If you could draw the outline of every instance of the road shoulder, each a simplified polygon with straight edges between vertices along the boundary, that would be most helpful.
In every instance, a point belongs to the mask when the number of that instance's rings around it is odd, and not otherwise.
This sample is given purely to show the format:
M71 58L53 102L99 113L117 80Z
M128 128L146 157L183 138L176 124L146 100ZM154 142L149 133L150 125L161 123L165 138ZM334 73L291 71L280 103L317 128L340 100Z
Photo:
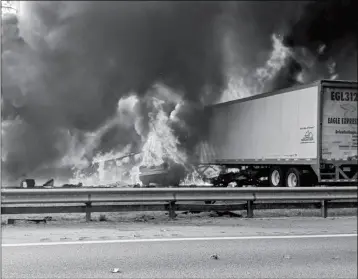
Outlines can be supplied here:
M301 235L310 234L314 235L327 234L346 234L357 233L357 216L352 217L336 217L323 219L318 217L307 218L303 217L251 219L222 217L218 218L206 217L200 218L200 222L194 218L161 221L154 219L120 222L107 221L103 222L99 221L87 223L83 222L69 222L59 221L49 222L45 224L33 224L25 222L20 222L13 225L8 225L2 226L2 244L23 243L85 241L89 241L129 239L152 239L202 237L224 237L247 236L284 235Z

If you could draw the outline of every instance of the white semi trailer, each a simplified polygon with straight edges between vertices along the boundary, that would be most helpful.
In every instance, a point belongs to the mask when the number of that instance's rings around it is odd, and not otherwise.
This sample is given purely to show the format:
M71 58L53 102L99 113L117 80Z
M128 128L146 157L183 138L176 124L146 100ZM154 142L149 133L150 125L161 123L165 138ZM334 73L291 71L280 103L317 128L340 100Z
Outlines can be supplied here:
M322 80L315 83L253 96L207 107L209 123L209 133L206 141L201 144L199 159L201 165L220 165L226 168L238 168L242 170L240 175L229 176L235 181L241 175L253 183L266 181L270 186L285 186L292 187L334 183L348 184L357 182L358 175L357 154L357 110L358 98L356 81L342 81Z

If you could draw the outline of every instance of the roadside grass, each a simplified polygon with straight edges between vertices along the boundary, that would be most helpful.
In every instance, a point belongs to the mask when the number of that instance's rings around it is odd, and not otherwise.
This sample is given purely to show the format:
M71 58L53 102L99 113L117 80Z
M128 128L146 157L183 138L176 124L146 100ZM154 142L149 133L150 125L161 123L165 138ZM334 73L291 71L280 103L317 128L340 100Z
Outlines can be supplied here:
M231 211L240 217L231 217L227 215L220 216L214 212L209 212L193 213L176 211L177 217L173 220L169 219L168 213L164 211L152 211L122 212L109 212L105 214L101 213L91 213L91 223L102 222L143 223L141 222L161 224L169 223L174 224L210 224L215 223L215 220L238 218L247 218L246 211L243 210L239 211ZM57 214L25 214L1 215L1 224L3 225L7 224L7 219L42 219L48 216L52 216L52 220L48 223L85 223L85 213L61 213ZM266 210L254 210L254 219L286 218L293 217L300 217L305 218L316 217L320 217L321 213L320 209L268 209ZM357 217L357 208L345 208L339 209L328 209L328 218L345 217Z

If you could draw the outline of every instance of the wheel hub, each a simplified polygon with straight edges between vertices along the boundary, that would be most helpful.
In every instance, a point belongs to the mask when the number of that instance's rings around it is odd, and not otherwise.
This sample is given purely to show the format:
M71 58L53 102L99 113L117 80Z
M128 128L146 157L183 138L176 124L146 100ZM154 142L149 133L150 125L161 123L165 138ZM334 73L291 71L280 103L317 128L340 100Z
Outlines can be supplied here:
M280 174L278 170L274 170L272 173L271 178L272 183L275 187L276 186L280 183Z
M296 174L292 173L291 172L288 176L287 183L288 187L296 187L297 185L298 180Z

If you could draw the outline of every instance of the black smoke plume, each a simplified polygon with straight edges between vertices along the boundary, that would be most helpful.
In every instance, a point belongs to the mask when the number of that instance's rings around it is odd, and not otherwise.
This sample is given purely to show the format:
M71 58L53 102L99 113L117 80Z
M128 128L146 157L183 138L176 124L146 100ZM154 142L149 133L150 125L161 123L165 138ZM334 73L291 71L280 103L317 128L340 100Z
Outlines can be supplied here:
M71 163L64 163L62 159L71 153L89 160L98 152L121 150L130 143L136 152L148 132L149 114L153 108L150 99L156 84L161 83L177 92L178 98L168 94L158 96L167 102L165 109L169 112L174 109L172 126L181 143L181 147L190 152L206 129L202 104L217 98L226 86L226 67L235 67L251 72L266 61L271 48L271 35L278 32L283 34L290 27L289 22L294 22L287 35L286 43L293 48L304 47L314 53L317 46L323 43L327 45L326 54L334 60L339 49L335 40L343 32L347 36L341 36L341 46L345 46L346 38L353 36L346 29L332 33L332 38L326 35L321 38L320 32L310 30L317 24L327 29L332 28L320 23L321 19L311 20L321 14L304 7L311 5L329 5L299 1L271 2L193 1L163 2L115 1L68 2L64 1L42 2L24 2L23 13L19 21L15 16L3 18L2 35L2 178L17 179L22 175L31 175L38 169L70 168ZM291 63L276 77L276 87L289 85L304 66L300 60L293 58ZM139 100L135 105L125 98L135 93ZM223 48L223 41L230 37L230 49ZM348 69L337 62L338 68L344 71ZM350 17L354 10L347 9ZM185 101L178 106L178 99Z
M22 175L28 174L42 167L58 164L58 160L67 153L71 145L82 145L85 140L84 134L96 131L109 119L115 117L119 99L127 96L134 92L141 101L134 108L140 120L135 119L132 126L118 124L113 126L98 139L97 146L90 152L120 149L131 142L136 148L147 131L147 115L151 108L146 100L146 94L155 83L160 82L180 91L188 102L198 102L205 87L209 86L219 93L224 83L220 47L215 28L215 19L221 12L221 4L216 2L109 2L35 2L25 4L33 23L19 35L19 26L16 17L4 18L3 23L3 34L4 40L2 53L3 71L3 83L2 114L4 122L3 126L3 174L15 179Z
M304 82L310 82L318 79L325 78L329 79L335 74L338 79L357 80L357 47L358 21L356 13L358 6L357 1L351 0L329 0L327 1L313 1L305 6L298 20L291 25L284 39L284 44L292 49L294 53L294 57L283 71L285 71L282 75L278 77L278 84L283 77L290 82L286 83L285 86L297 83L296 77L301 73L306 73ZM293 69L292 71L287 71L287 67Z

